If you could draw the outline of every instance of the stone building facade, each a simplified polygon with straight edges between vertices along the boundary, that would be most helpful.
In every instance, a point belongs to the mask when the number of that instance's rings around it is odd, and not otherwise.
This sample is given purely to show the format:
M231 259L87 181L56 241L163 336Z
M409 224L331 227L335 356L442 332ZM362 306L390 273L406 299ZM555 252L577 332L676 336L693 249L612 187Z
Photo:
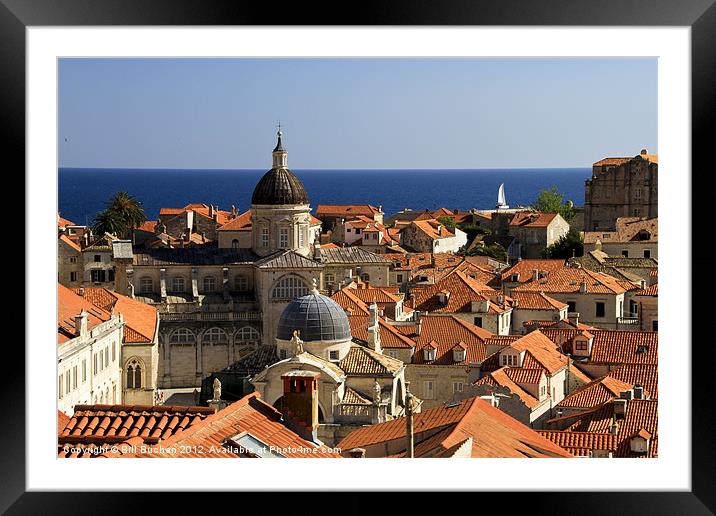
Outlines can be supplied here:
M648 154L645 148L636 157L612 158L605 158L593 164L592 178L585 182L584 231L614 230L617 217L641 217L654 218L658 216L658 155Z

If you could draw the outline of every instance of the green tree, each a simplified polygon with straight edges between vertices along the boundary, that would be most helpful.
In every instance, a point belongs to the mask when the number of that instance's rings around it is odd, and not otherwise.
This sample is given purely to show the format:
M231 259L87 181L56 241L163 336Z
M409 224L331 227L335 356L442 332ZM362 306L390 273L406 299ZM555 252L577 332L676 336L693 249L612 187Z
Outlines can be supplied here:
M537 211L545 213L558 213L569 223L571 223L575 215L575 210L571 201L564 201L564 196L555 185L549 190L543 189L538 196L534 206Z
M452 218L448 216L442 216L437 218L437 220L445 226L445 227L452 228L456 227L457 225L453 218Z
M543 257L547 258L564 259L575 257L582 256L584 251L583 238L582 234L578 231L570 229L568 233L560 238L557 242L545 248L542 253Z
M502 245L495 243L490 245L475 246L467 252L467 256L488 256L493 258L502 262L507 262L507 255L506 251Z
M94 234L100 236L106 233L121 235L127 232L129 228L123 220L115 213L108 210L104 210L96 215L92 229Z
M106 232L114 233L125 239L131 231L132 241L134 238L134 230L146 221L146 216L141 202L137 199L126 192L119 191L107 203L106 209L97 215L93 228L96 234L102 234Z

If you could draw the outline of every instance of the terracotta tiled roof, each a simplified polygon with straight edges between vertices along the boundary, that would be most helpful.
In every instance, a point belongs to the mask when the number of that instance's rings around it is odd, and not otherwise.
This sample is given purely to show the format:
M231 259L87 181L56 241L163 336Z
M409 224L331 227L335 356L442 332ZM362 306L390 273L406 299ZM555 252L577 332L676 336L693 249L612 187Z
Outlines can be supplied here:
M154 233L156 230L156 226L158 225L159 221L153 220L149 221L146 221L136 228L139 231Z
M77 295L84 291L83 298L96 306L108 312L114 309L114 313L122 315L125 321L124 334L124 343L152 342L158 326L157 309L147 304L103 288L87 287L73 289Z
M238 458L238 454L225 450L224 445L226 440L244 432L289 458L336 458L340 456L324 446L320 446L303 439L284 424L281 413L260 399L258 393L254 392L214 414L210 415L202 421L162 442L162 448L149 453L137 454L137 457L225 458ZM197 453L184 453L176 455L169 450L179 450L184 449L197 450Z
M658 340L658 332L615 330L607 330L589 329L594 338L592 348L591 362L597 363L620 364L657 364ZM565 353L573 353L572 344L572 338L584 330L555 328L546 328L539 330L555 343L562 346Z
M354 344L351 347L348 353L339 363L339 367L348 375L384 375L391 376L403 367L403 362L376 352L368 348Z
M523 259L501 273L502 281L511 282L513 274L519 274L518 282L523 283L532 281L534 269L539 271L541 276L546 275L554 271L563 269L565 265L565 260L561 259Z
M214 412L210 407L119 405L76 405L72 417L58 436L59 452L60 457L93 456L94 447L124 442L133 437L139 437L144 443L154 443L167 438L201 421ZM65 448L87 450L80 454L70 451L65 451Z
M62 217L61 217L58 212L57 219L57 224L58 228L60 227L71 226L75 226L76 224L69 220Z
M70 289L58 284L58 345L75 338L75 324L74 317L80 314L84 309L88 314L87 327L88 331L101 323L110 320L111 314L105 310L99 308L76 294Z
M559 310L567 307L567 304L550 297L542 292L521 292L515 291L512 297L516 304L516 308L534 310ZM554 321L550 321L552 324Z
M359 393L350 387L346 387L343 399L341 404L351 404L368 405L372 405L372 401Z
M59 236L59 240L70 246L73 249L77 251L81 251L81 248L79 244L72 240L66 235L64 233Z
M638 290L633 294L637 295L642 296L647 296L658 297L658 284L654 284L652 285L647 287L643 289Z
M354 289L349 289L345 288L334 293L331 298L339 304L349 315L354 314L369 314L369 308L367 304L357 296L355 294Z
M640 385L644 387L645 391L649 393L651 399L658 399L658 366L655 364L627 364L617 367L608 373L608 376L631 385Z
M387 349L409 349L415 347L415 342L406 336L400 333L396 328L391 325L386 323L381 317L379 319L381 347ZM368 326L369 318L368 314L362 315L351 314L348 318L352 336L357 339L368 341Z
M620 396L621 392L627 391L632 389L633 385L629 384L608 376L605 376L579 388L567 396L557 405L558 407L581 408L585 409L595 407Z
M492 345L506 346L517 340L523 336L517 335L494 335L485 340L485 344Z
M62 432L71 419L70 416L59 410L58 411L58 436Z
M218 231L250 231L252 227L252 215L250 210L247 211L230 220L220 227L219 226Z
M626 291L616 278L602 273L593 272L586 269L565 267L561 269L553 271L545 278L523 284L515 288L513 292L535 292L558 293L579 293L582 283L586 282L586 292L589 294L620 294Z
M556 344L553 342L539 330L535 330L518 339L510 344L509 347L520 352L525 351L525 356L522 367L539 367L544 369L548 375L552 375L567 365L567 358L557 350Z
M557 214L553 213L527 212L519 212L514 215L510 221L510 226L515 227L546 228L556 218Z
M633 157L612 157L610 158L604 158L594 163L593 162L593 166L617 166L630 161Z
M379 287L371 287L364 284L359 284L356 288L348 287L343 290L348 290L357 297L366 303L371 303L375 301L377 305L394 304L400 301L401 297L393 293L386 289Z
M450 237L455 235L454 229L446 226L442 223L433 219L427 220L414 220L411 224L430 238L435 239Z
M415 299L415 309L428 312L449 313L473 312L472 302L480 302L489 301L489 314L502 313L509 309L512 299L504 295L505 306L496 303L499 293L490 287L479 282L457 270L446 276L435 284L416 294ZM441 293L447 293L447 302L443 305L439 299Z
M319 218L328 216L335 217L339 217L338 216L346 218L353 216L362 215L372 218L372 216L381 212L378 208L371 205L332 205L320 204L316 210L316 216Z
M454 365L452 349L455 345L461 342L466 346L467 350L465 364L478 363L485 359L487 351L485 341L492 337L491 333L483 329L460 320L453 316L423 315L421 319L421 331L419 336L416 332L416 325L395 325L396 329L416 343L416 348L413 358L413 363L426 363L424 359L423 347L433 342L437 342L436 360L428 363L435 365Z
M551 430L537 430L538 433L578 457L589 457L591 451L595 450L616 452L617 448L617 436L607 433L574 432Z
M480 398L472 398L456 403L423 411L414 415L414 431L419 437L415 445L416 457L444 456L450 450L454 450L458 444L465 443L468 439L472 440L471 457L572 457L566 451ZM346 450L356 447L367 447L383 443L391 443L398 447L400 441L405 441L405 421L402 417L387 422L358 429L350 434L338 444L339 448ZM404 456L404 449L391 456ZM429 444L422 443L430 438ZM439 432L440 438L434 437ZM420 438L421 433L426 437Z
M598 240L605 244L611 243L638 242L653 243L658 241L658 218L626 217L621 217L616 219L615 223L616 231L596 231L584 232L584 243L594 243ZM650 238L642 238L647 235Z
M628 457L633 455L630 450L630 439L640 431L645 430L653 436L648 456L653 457L658 456L658 405L656 400L633 399L628 401L624 418L616 421L618 425L617 431L618 443L616 456L623 457ZM563 419L568 420L575 419L569 426L565 430L583 432L608 433L611 426L614 421L614 415L613 400L598 407Z
M483 385L487 385L507 387L511 392L519 397L525 404L529 408L533 408L540 404L539 400L519 384L530 383L538 383L540 376L544 374L543 369L529 369L527 373L518 373L522 368L512 368L504 367L491 372L474 382L475 386ZM518 377L533 379L528 377L535 376L536 372L536 381L524 382L517 381Z

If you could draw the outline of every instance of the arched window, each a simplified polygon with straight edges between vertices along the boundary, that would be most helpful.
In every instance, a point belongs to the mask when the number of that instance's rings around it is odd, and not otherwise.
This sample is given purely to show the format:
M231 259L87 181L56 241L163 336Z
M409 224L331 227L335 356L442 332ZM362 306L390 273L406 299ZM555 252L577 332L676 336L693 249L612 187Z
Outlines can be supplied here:
M289 276L281 279L279 281L274 287L271 294L272 299L293 299L297 297L303 296L308 294L308 288L300 278L293 276Z
M246 277L242 275L238 275L234 277L235 290L240 292L244 292L248 290L248 281Z
M244 345L245 344L258 345L260 340L260 333L254 328L250 326L244 326L237 331L235 337L235 343Z
M203 290L205 293L214 292L216 289L216 279L213 275L209 275L204 277L203 282Z
M137 359L130 359L126 367L126 389L140 389L142 386L142 370L141 365Z
M170 343L178 345L190 345L195 343L196 338L193 332L186 328L179 328L173 332L170 337Z
M140 278L139 289L140 293L152 293L154 289L153 286L153 278L146 276Z
M237 239L233 239L231 245L232 248L234 249L238 249L239 247L239 240Z
M228 341L228 336L226 332L220 328L214 327L203 333L202 342L216 345L221 344L226 344Z
M170 285L171 291L177 293L181 293L185 292L185 281L184 277L180 276L174 276L171 280Z

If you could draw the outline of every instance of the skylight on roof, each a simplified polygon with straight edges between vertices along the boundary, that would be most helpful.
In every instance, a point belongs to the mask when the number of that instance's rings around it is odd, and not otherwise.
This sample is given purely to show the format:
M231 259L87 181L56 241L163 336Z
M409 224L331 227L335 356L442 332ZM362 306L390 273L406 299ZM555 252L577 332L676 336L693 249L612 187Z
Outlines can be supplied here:
M259 458L286 458L281 454L271 450L271 447L259 439L249 433L244 432L227 439L224 444L226 448L238 455L248 455Z

